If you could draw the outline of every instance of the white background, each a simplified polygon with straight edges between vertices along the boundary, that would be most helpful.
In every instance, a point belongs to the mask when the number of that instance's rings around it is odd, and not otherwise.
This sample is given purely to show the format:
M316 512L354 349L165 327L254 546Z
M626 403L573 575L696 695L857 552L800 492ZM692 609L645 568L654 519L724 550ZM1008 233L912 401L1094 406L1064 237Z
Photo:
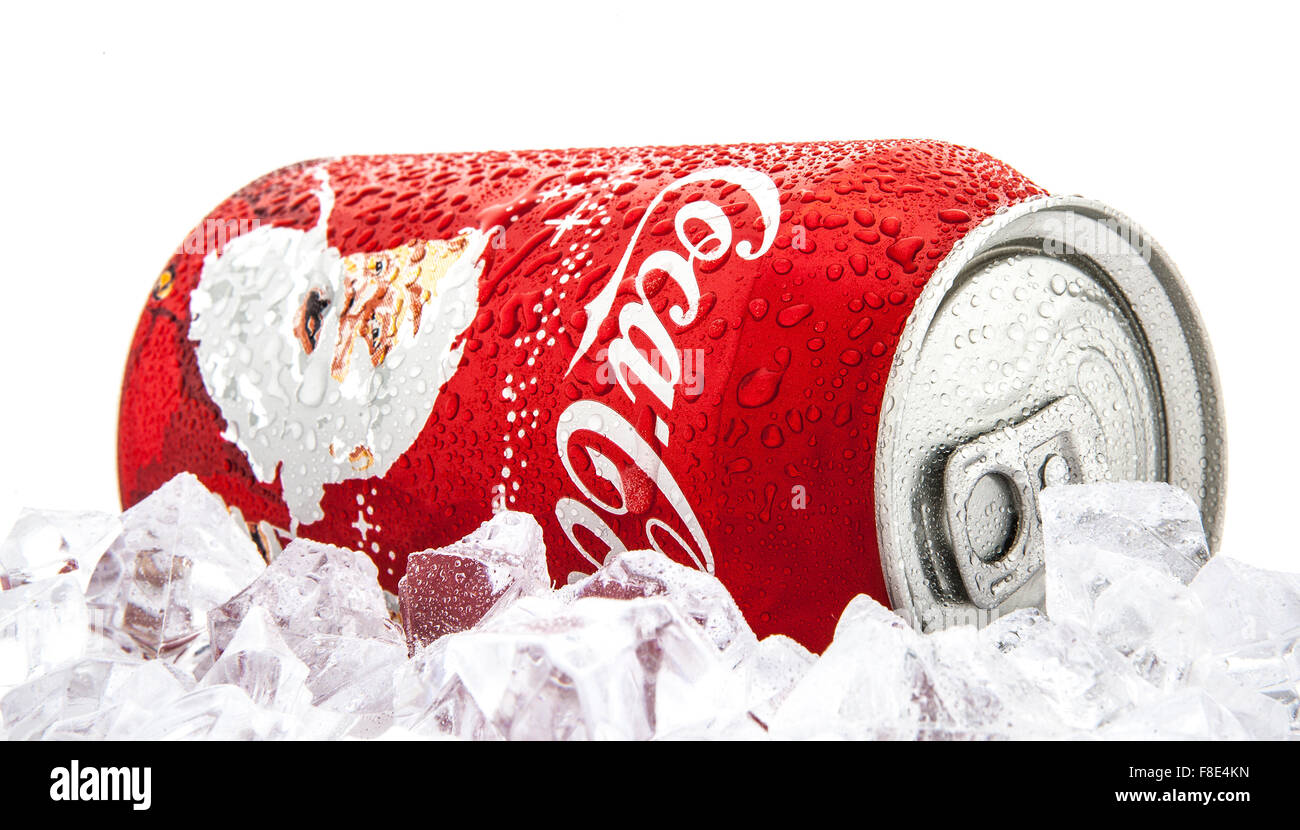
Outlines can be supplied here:
M278 7L264 1L185 6L5 4L0 53L0 252L4 265L0 333L0 502L116 510L115 430L121 370L147 292L170 252L211 208L245 182L291 161L342 154L775 140L932 137L977 147L1008 162L1048 190L1105 200L1145 225L1177 261L1201 308L1217 352L1227 406L1230 466L1225 551L1257 564L1300 570L1295 467L1299 283L1292 233L1300 214L1295 44L1300 18L1295 5L1148 8L1139 3L870 4L649 2L571 6L561 3L355 4Z

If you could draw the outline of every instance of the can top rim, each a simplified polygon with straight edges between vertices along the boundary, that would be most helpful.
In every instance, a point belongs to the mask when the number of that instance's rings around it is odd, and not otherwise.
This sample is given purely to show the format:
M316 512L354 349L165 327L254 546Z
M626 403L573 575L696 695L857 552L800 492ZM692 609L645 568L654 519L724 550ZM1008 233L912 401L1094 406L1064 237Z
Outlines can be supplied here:
M938 628L955 621L985 623L999 615L998 607L982 613L934 588L934 575L925 558L933 553L918 543L918 518L908 504L901 473L908 467L901 403L920 366L921 355L944 304L967 279L993 262L1023 254L1044 255L1094 276L1131 319L1136 337L1145 342L1154 387L1153 403L1167 449L1162 470L1152 477L1182 486L1200 506L1211 551L1217 550L1223 530L1226 463L1223 407L1216 367L1205 326L1179 271L1162 248L1133 220L1103 203L1076 196L1035 197L995 213L961 239L939 266L921 293L902 332L885 387L876 449L875 502L880 560L893 607L920 629Z

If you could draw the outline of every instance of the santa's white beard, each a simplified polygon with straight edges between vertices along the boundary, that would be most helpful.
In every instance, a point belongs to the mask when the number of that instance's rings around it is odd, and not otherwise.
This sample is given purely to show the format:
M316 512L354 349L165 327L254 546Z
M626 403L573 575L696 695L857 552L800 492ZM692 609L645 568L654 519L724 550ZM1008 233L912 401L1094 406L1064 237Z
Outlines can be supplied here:
M455 372L464 345L451 346L477 315L478 282L487 235L469 230L470 244L437 284L437 295L426 303L418 336L414 335L408 315L381 366L371 366L369 350L355 343L343 383L331 377L331 363L339 338L339 307L343 293L343 261L338 251L327 244L324 221L308 231L261 225L227 243L220 256L210 252L190 301L190 332L205 387L227 422L226 438L242 449L259 481L273 481L277 468L293 525L314 523L325 515L320 504L326 484L384 475L422 431L441 388ZM313 288L332 300L321 316L318 339L310 355L305 352L294 331L304 299ZM374 460L364 469L357 469L348 457L357 446L368 449ZM318 194L325 217L334 203L327 184Z

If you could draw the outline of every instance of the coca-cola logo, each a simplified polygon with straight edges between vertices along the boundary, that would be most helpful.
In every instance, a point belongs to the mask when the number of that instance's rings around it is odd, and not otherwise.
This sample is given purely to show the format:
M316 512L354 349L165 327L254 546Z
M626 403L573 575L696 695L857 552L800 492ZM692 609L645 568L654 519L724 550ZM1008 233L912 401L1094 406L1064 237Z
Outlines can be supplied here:
M576 527L584 528L614 552L628 549L597 510L611 516L626 515L634 503L646 503L656 492L663 496L690 538L686 539L664 519L649 515L643 526L648 545L665 554L664 542L670 540L686 552L698 568L714 571L713 551L693 508L671 471L664 464L656 444L667 447L671 438L669 424L658 412L671 412L683 377L683 356L665 322L652 307L646 292L647 278L660 271L679 289L685 300L666 308L668 319L680 329L693 323L700 311L701 290L696 264L716 261L731 252L744 260L754 260L769 251L778 230L779 193L771 177L754 170L731 166L706 169L677 180L660 192L648 205L614 273L597 296L586 305L587 326L565 376L590 352L632 266L642 234L670 192L708 183L723 182L723 192L743 191L758 209L763 236L757 245L749 238L736 239L731 219L719 204L705 197L680 204L672 219L675 232L668 245L641 256L635 270L635 297L618 308L618 334L604 351L603 364L630 404L653 407L653 442L642 435L627 417L605 403L583 399L570 404L558 418L556 435L559 458L585 501L564 497L557 500L555 510L558 521L574 548L595 566L602 564L575 534ZM574 436L585 431L598 435L622 456L620 465L590 442L574 441ZM571 459L571 443L589 461L581 475ZM633 345L633 332L654 346L649 352Z

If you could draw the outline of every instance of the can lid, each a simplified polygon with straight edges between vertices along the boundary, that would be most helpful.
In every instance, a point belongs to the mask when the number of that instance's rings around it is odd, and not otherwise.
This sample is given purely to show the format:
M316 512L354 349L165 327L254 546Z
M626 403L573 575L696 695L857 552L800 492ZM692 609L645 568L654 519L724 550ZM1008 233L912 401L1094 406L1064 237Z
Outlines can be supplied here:
M882 564L893 607L924 631L955 624L983 624L1016 608L1044 605L1042 544L1037 505L1038 491L1049 484L1112 480L1168 481L1188 492L1199 504L1211 550L1217 550L1223 520L1226 452L1221 401L1215 365L1203 324L1177 270L1161 248L1137 224L1103 204L1077 197L1043 197L1024 202L990 217L955 246L923 290L902 333L885 390L876 454L875 501Z

